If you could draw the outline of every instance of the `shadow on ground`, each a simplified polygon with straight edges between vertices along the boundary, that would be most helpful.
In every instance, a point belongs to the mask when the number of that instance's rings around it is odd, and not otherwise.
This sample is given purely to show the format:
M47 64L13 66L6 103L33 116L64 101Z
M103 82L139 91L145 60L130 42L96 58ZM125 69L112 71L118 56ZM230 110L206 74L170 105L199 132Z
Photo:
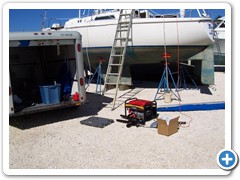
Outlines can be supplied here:
M70 120L76 118L88 116L93 116L98 114L98 113L105 105L102 104L102 96L92 93L87 93L87 96L88 102L81 106L76 108L70 108L55 110L44 112L33 114L16 117L10 117L9 120L9 124L12 126L23 130L45 125L63 121ZM104 97L104 101L110 102L113 100L110 98Z
M225 66L216 66L215 68L214 66L214 71L217 72L225 72Z
M212 93L209 88L209 85L204 85L200 86L200 93L203 94L212 95Z

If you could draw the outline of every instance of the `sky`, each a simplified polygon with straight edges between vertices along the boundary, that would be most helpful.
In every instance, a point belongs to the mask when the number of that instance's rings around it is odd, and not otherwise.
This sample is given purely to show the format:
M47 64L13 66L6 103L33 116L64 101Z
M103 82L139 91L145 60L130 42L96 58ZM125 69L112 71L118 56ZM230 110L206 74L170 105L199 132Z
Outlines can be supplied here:
M50 20L45 20L44 26L47 27L51 26L53 22L62 24L63 25L66 20L80 16L79 15L79 10L77 9L10 9L9 14L9 31L12 32L37 31L41 31L41 29L43 25L43 18L45 13L46 13L46 17ZM205 9L207 13L210 17L214 19L219 16L224 16L225 14L225 10L223 9ZM164 14L168 14L175 13L179 10L173 9L161 9L155 10L157 13ZM192 16L196 15L197 11L196 10L190 11L191 10L187 10L185 11L189 13L192 12ZM85 10L81 10L81 14L83 15L84 11ZM84 15L88 14L86 10Z

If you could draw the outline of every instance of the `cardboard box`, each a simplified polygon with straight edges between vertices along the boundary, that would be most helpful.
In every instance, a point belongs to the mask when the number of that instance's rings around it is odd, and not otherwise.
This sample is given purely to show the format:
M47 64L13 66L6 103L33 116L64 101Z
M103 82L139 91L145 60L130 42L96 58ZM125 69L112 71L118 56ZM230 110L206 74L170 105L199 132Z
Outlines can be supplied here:
M161 118L157 118L158 128L158 133L164 135L169 136L177 132L178 132L178 121L179 117L175 117L177 118L170 119L164 118L165 119Z

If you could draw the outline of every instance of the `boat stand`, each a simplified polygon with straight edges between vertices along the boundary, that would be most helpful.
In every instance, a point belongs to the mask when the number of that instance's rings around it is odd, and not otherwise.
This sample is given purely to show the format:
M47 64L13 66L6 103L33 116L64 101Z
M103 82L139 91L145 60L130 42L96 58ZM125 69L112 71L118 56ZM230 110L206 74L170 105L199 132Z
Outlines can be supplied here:
M156 92L154 100L161 100L161 97L163 97L165 93L169 93L171 92L177 99L177 100L181 101L180 95L179 95L176 84L173 78L172 73L169 67L168 68L168 63L165 63L165 67L159 84L157 92ZM172 81L176 92L175 94L172 90L172 89L169 88L169 81L168 76L170 75ZM158 94L162 94L159 97L158 96L157 98Z
M177 100L181 101L180 95L179 95L176 84L173 78L171 71L168 66L167 64L163 72L158 88L157 92L156 92L154 100L160 100L161 97L166 93L172 92L172 93L177 99ZM168 75L170 75L172 81L176 92L175 94L172 90L172 89L169 88L169 84ZM158 94L162 94L159 97L158 96L157 98Z
M101 86L103 81L102 71L102 67L101 69L102 62L106 59L100 58L97 60L99 61L99 65L91 78L88 83L88 87L90 83L91 83L93 79L96 75L97 73L97 80L95 93L100 95L102 94L102 90Z
M198 91L199 89L199 87L198 87L188 71L183 64L180 64L180 76L179 87L181 87L182 83L183 80L183 88L186 89L187 89L185 77L185 74L190 78L193 84L196 88Z

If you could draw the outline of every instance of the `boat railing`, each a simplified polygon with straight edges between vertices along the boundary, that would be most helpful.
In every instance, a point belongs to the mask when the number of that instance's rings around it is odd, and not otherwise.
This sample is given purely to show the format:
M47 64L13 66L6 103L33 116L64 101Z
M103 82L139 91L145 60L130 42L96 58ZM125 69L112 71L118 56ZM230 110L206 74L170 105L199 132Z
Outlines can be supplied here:
M79 16L75 18L47 18L46 15L46 11L43 20L43 28L41 29L45 29L45 24L48 24L48 28L49 27L53 24L54 24L58 23L60 27L63 27L65 23L72 19L78 19L75 21L79 23L82 22L94 21L97 16L96 20L103 20L107 19L99 16L109 13L109 14L117 12L121 9L82 9L80 10L79 11ZM156 12L156 10L150 9L139 9L138 11L139 16L135 16L134 18L176 18L180 17L181 18L194 17L198 16L204 18L209 18L209 17L204 9L189 9L191 10L180 9L178 12L174 13L161 14ZM116 14L115 16L114 16L116 20L118 18ZM109 16L108 19L114 19ZM197 13L192 13L197 10ZM141 15L142 12L145 15Z
M162 14L158 13L151 9L148 10L150 11L152 16L155 18L173 18L178 17L185 18L189 17L190 18L196 17L205 18L209 18L209 16L204 9L190 9L188 10L184 9L180 9L180 10L174 13L169 13L165 14L165 13Z

